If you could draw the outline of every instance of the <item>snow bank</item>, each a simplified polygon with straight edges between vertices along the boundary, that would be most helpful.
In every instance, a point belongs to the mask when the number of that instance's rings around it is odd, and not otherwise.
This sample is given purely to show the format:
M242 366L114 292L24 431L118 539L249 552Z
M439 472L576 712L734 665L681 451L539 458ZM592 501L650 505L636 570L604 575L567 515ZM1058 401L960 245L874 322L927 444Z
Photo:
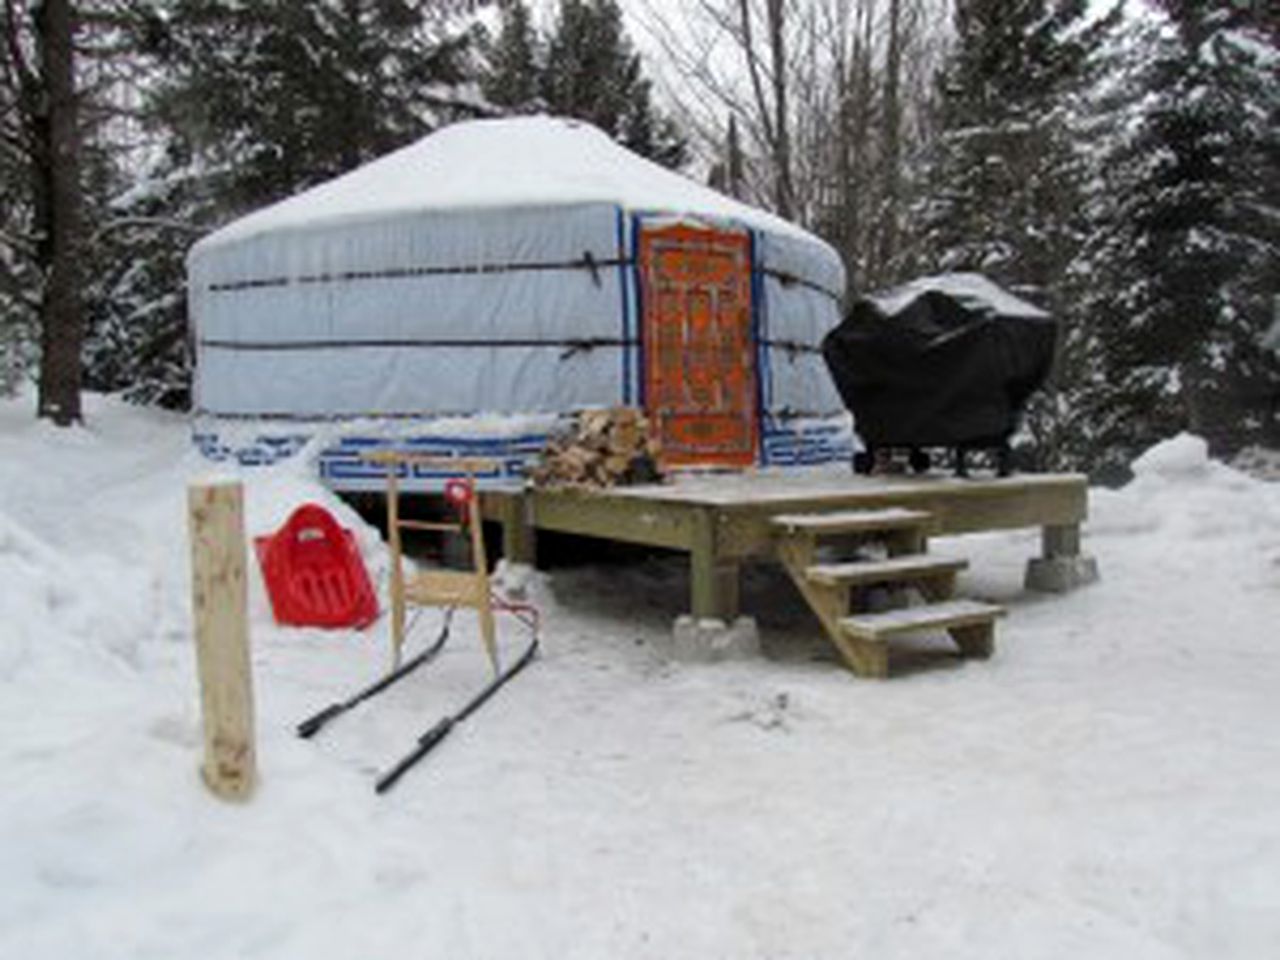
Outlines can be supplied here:
M385 667L386 622L363 634L274 628L255 572L251 612L262 787L250 805L229 808L209 798L198 779L200 735L189 622L184 487L204 466L189 452L184 422L90 397L88 428L61 432L32 422L32 398L0 403L0 926L0 957L65 958L377 957L736 958L1262 957L1280 941L1280 667L1275 639L1280 607L1280 489L1208 461L1197 439L1178 437L1143 456L1127 489L1095 492L1086 545L1101 561L1103 583L1062 598L1022 594L1022 566L1039 539L1031 532L963 538L944 547L973 560L962 589L1009 606L991 662L937 660L938 637L905 647L888 684L856 682L836 666L784 577L771 569L749 569L742 594L768 657L709 665L673 665L655 653L684 607L687 574L680 559L509 575L543 607L547 632L541 659L384 799L372 795L371 778L487 674L475 626L463 615L438 662L309 743L294 738L293 724ZM244 475L250 534L269 532L304 498L328 504L356 534L382 588L386 555L374 531L312 482L301 461ZM425 613L412 642L433 636L439 617ZM508 654L521 638L503 627Z
M1211 467L1207 442L1202 438L1183 432L1172 439L1152 447L1137 458L1132 465L1133 474L1139 478L1160 479L1173 482L1192 481L1203 478L1209 474Z
M1274 486L1257 480L1246 474L1209 458L1207 444L1202 438L1185 433L1150 448L1131 464L1136 478L1121 491L1094 490L1091 494L1091 520L1087 528L1094 533L1167 531L1185 549L1194 543L1203 548L1203 541L1242 537L1252 540L1280 525Z

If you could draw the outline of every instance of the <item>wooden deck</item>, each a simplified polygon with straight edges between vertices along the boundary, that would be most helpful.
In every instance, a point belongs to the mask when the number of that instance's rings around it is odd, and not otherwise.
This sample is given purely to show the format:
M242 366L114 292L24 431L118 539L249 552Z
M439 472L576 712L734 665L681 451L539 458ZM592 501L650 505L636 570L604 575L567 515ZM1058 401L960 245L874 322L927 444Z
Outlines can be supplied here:
M778 531L769 521L777 515L897 507L927 511L933 518L929 535L961 534L981 531L1041 527L1043 556L1039 563L1079 564L1079 528L1087 514L1087 479L1081 474L1031 474L1000 478L957 478L939 473L920 476L858 476L837 467L680 476L674 483L601 490L543 489L520 493L492 492L485 495L485 515L504 524L504 556L522 562L533 562L535 530L554 531L685 551L690 554L691 611L695 617L731 620L738 612L738 568L743 559L775 557Z

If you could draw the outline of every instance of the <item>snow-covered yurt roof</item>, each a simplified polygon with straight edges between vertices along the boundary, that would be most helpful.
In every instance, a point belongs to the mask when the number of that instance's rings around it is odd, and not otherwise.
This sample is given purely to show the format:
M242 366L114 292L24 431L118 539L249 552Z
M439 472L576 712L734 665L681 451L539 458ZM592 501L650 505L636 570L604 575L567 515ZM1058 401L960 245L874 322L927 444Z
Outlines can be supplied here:
M845 280L841 259L829 245L795 225L633 154L587 123L546 117L459 122L362 167L231 223L196 243L188 258L188 290L197 351L195 401L201 416L250 420L465 417L477 414L561 414L588 407L644 404L642 237L673 224L749 234L753 342L758 350L761 433L773 437L772 414L829 416L842 409L819 357L820 338L839 321Z
M591 124L569 119L538 116L466 122L452 125L355 170L243 218L204 238L196 247L196 253L277 230L301 230L336 221L383 219L417 211L440 211L467 208L511 208L606 203L632 210L653 210L733 221L755 229L821 243L796 225L760 209L738 201L628 151Z

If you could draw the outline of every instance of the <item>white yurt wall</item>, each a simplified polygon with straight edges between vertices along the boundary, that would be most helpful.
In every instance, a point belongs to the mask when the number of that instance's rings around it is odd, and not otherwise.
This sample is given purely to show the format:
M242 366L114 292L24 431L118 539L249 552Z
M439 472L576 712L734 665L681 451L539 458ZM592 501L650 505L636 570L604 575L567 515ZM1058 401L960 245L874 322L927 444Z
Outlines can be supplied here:
M230 224L199 242L188 258L190 308L197 345L195 442L211 458L263 464L291 454L320 434L319 472L338 489L375 488L381 474L359 460L360 451L389 444L435 452L483 454L503 461L498 477L517 477L559 418L586 407L639 404L643 379L636 239L645 224L676 221L750 232L753 248L754 330L759 383L762 463L812 463L849 457L852 430L818 350L823 335L839 321L845 280L840 259L825 243L775 216L733 200L629 153L588 124L538 117L457 124L350 173Z

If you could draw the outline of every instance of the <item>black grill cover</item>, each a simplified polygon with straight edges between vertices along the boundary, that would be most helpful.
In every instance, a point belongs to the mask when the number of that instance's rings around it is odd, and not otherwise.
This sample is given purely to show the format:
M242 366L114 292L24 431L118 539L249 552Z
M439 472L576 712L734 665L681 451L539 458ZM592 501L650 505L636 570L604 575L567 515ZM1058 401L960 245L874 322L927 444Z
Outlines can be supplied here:
M1057 325L1049 315L976 274L947 274L918 280L898 288L858 299L843 322L823 339L823 355L844 402L853 413L858 434L871 446L920 446L995 445L1008 439L1028 398L1046 379L1053 361Z

